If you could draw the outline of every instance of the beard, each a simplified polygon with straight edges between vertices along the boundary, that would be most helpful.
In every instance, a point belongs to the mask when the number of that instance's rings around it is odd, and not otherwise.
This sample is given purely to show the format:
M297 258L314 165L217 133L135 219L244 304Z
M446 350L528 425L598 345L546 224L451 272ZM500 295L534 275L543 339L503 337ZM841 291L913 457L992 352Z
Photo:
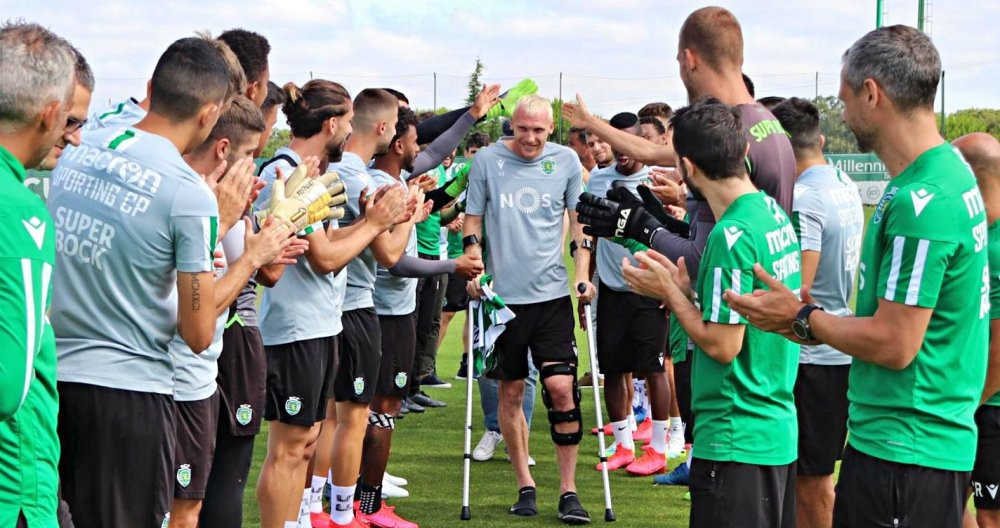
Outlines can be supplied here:
M688 190L692 196L695 200L704 202L707 201L704 196L693 182L692 182L685 173L682 178Z
M332 163L338 162L341 160L346 142L347 136L339 140L333 140L326 145L326 155L329 162Z
M867 129L855 128L848 126L854 136L860 151L864 153L872 152L874 149L877 135L873 130Z

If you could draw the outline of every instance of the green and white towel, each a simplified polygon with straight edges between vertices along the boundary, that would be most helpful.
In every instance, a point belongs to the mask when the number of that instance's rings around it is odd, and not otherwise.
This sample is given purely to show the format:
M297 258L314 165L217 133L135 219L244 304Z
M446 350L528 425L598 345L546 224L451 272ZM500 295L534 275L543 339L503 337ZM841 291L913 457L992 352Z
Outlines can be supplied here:
M492 276L486 275L480 278L483 294L480 299L471 300L470 307L473 320L472 341L475 375L478 376L493 369L497 363L493 353L495 344L498 338L503 332L507 323L515 317L514 312L507 307L502 299L488 285L492 280Z

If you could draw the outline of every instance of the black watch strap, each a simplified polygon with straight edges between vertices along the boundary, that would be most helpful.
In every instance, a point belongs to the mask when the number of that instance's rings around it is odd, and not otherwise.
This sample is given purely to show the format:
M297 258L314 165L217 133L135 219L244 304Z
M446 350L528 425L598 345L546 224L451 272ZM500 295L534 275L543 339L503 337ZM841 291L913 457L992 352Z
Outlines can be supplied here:
M463 244L463 248L471 245L475 245L481 243L476 235L468 235L462 239Z
M810 341L815 339L809 321L809 317L812 312L816 310L823 310L823 308L814 304L807 304L798 311L792 325L792 332L799 338L806 341Z

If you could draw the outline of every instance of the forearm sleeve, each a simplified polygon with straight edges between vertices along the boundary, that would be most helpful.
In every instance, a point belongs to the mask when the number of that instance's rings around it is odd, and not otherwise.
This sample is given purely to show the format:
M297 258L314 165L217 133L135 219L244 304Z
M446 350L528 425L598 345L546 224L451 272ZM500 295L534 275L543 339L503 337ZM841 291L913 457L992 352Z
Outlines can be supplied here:
M414 257L407 255L403 255L392 268L388 270L391 275L399 277L419 278L430 277L445 274L454 273L456 266L454 260L431 260Z
M410 177L418 176L440 165L447 156L451 154L457 147L466 133L476 121L467 110L455 120L452 122L449 128L438 134L428 148L418 154L414 162L414 168ZM450 113L424 121L429 122L450 115ZM418 138L418 144L423 144Z
M471 106L447 112L443 114L432 117L419 123L417 127L417 142L421 145L433 142L446 131L449 129L467 113Z

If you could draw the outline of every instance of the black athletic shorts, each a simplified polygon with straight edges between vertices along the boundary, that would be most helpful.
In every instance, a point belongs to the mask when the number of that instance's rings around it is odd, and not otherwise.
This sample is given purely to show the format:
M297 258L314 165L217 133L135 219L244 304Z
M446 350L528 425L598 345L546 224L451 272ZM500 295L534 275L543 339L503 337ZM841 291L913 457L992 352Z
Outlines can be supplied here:
M326 415L328 387L333 380L337 340L331 336L265 347L267 363L267 382L264 420L276 420L287 424L311 427L317 422L322 421Z
M77 383L57 382L60 401L58 432L61 444L60 477L63 498L68 503L76 527L159 527L170 508L173 494L176 410L172 395L138 392Z
M490 377L502 380L517 380L526 378L529 374L528 361L528 353L530 348L532 361L539 370L543 363L558 362L577 364L577 351L574 333L575 320L572 303L569 296L537 303L507 306L515 313L515 318L506 324L505 330L496 341L494 352L497 360L495 368L486 374Z
M626 373L635 373L639 374L664 372L664 351L666 346L668 325L664 309L659 308L660 301L630 292L615 291L602 283L599 287L600 302L597 307L596 322L596 339L599 370L606 375L618 375Z
M469 301L468 293L466 288L468 281L465 277L453 273L448 275L447 285L445 295L445 303L442 311L451 313L463 311L467 309Z
M795 524L795 486L796 476L795 463L776 466L757 465L732 462L719 462L696 458L692 461L689 480L691 503L689 526L693 528L793 528Z
M978 438L976 459L972 474L972 484L975 508L994 510L1000 509L1000 460L1000 407L992 405L981 405L976 413L975 418L978 430Z
M176 402L177 414L177 427L174 465L175 473L174 497L178 499L204 499L215 450L216 436L215 432L218 426L219 394L217 392L210 397L202 400Z
M379 315L378 319L381 335L382 352L379 373L375 391L376 395L403 397L407 395L410 383L409 376L413 366L416 344L416 317L415 312L410 314L395 316Z
M828 365L800 364L794 388L795 405L797 410L799 434L797 467L798 475L807 476L824 476L834 474L835 462L841 458L846 440L848 406L847 393L850 365Z
M267 359L258 327L234 324L223 331L223 349L218 361L217 383L219 388L221 420L232 436L254 436L259 432L264 413L264 407L267 383Z
M863 454L848 444L845 450L835 490L836 495L833 514L833 526L841 528L880 526L960 528L962 522L970 476L970 472L949 471L892 462Z
M340 357L337 374L334 383L334 397L337 402L348 401L359 403L370 403L374 397L376 384L378 379L381 360L381 335L378 317L374 308L363 308L344 312L342 316L343 330L341 337Z

